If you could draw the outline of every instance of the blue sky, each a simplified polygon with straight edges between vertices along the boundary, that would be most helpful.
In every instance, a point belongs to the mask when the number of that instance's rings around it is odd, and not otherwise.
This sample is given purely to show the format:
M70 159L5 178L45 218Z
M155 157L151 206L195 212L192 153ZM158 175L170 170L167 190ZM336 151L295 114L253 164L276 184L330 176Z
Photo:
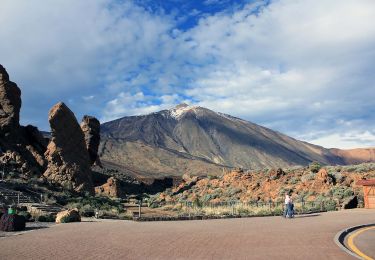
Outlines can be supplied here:
M20 86L23 92L22 123L37 125L40 129L48 130L48 110L59 101L64 101L75 113L79 121L84 114L96 115L102 122L128 115L144 114L172 107L181 102L202 106L239 117L274 129L296 138L328 147L350 148L375 146L375 47L375 0L348 0L336 1L314 0L237 1L221 0L189 1L171 0L97 1L75 0L57 0L49 5L41 0L2 0L0 11L0 63L6 67L12 80Z

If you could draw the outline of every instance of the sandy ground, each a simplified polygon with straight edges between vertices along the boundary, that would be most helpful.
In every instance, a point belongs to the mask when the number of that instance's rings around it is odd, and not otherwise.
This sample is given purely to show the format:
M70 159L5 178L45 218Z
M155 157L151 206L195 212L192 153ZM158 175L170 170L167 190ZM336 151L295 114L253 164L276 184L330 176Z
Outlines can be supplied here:
M0 239L0 259L7 259L352 259L334 243L333 238L338 231L349 226L375 222L375 210L356 209L288 219L280 217L264 217L241 219L234 219L191 221L156 222L109 221L76 223L55 225L49 228L35 230L24 234Z

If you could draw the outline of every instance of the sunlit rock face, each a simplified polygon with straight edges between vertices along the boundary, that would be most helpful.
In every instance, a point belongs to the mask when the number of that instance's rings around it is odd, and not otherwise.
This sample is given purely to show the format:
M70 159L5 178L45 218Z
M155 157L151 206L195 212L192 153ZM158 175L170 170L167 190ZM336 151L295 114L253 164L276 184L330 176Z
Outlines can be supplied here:
M45 155L48 162L48 167L44 174L44 175L50 182L59 184L65 188L71 190L78 192L89 192L90 194L94 194L94 189L91 176L91 166L89 154L87 150L84 135L73 113L64 103L60 102L53 107L49 112L49 121L51 128L51 132L52 138L47 148Z

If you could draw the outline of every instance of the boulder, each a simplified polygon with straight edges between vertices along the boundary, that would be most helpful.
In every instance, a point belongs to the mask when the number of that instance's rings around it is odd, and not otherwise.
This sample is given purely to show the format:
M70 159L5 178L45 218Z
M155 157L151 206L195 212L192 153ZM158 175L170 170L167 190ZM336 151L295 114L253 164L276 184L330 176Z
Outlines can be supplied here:
M352 196L348 198L343 201L342 206L341 208L344 209L350 209L357 208L358 204L358 199L356 195Z
M45 153L45 156L48 162L47 170L44 173L44 177L49 181L60 185L67 189L76 191L77 192L89 192L92 196L94 193L94 189L91 174L91 167L89 155L86 146L83 133L73 113L64 103L60 102L53 107L49 112L49 121L51 128L51 132L52 138Z
M81 125L80 125L85 137L85 141L87 149L88 150L90 159L91 165L95 164L101 167L101 163L98 154L98 150L100 142L100 124L99 120L94 117L85 115L82 120Z
M280 168L279 168L276 170L272 169L270 173L270 178L273 180L279 179L281 177L285 175L285 172Z
M81 222L81 217L78 211L78 209L70 209L68 210L62 211L57 214L55 222L59 224L60 223Z
M21 231L25 229L26 225L26 221L24 217L16 214L8 214L6 213L2 215L0 219L0 230L3 231L9 232L16 231Z
M107 183L104 184L95 188L95 193L99 195L104 195L109 197L113 197L115 198L120 196L120 186L118 182L118 180L113 177L109 177L111 178L108 178Z
M4 67L0 64L0 136L8 136L17 131L20 126L19 123L21 104L21 91L18 87L14 82L9 81L9 76L7 72Z
M318 192L322 192L329 189L333 184L333 179L331 178L326 170L327 169L320 169L318 173L316 173L314 181L311 187L314 191Z

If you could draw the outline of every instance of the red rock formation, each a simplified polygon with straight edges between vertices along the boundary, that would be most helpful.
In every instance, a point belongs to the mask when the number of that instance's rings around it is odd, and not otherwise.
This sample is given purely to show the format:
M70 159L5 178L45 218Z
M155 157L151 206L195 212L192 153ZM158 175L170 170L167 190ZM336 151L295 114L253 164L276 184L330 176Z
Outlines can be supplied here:
M328 174L327 170L323 168L324 169L320 169L318 173L316 174L315 179L311 187L314 191L315 190L319 192L330 189L328 188L333 185L333 181L331 177Z
M59 184L68 189L80 192L89 192L90 194L94 194L94 189L91 176L90 161L89 155L86 146L83 133L73 113L64 103L60 102L53 107L49 113L49 121L51 128L52 139L47 148L45 155L48 162L48 167L44 174L44 175L50 182Z
M4 136L8 136L16 131L19 127L19 117L21 105L21 91L18 87L14 82L9 81L9 76L4 67L0 64L0 134Z
M104 195L110 197L115 197L115 198L120 196L120 187L118 181L114 177L110 177L105 184L101 185L102 186L95 187L95 193L99 195Z
M86 146L89 153L91 164L91 165L95 164L99 166L101 166L101 164L100 160L98 156L98 149L100 142L100 124L99 120L94 117L85 115L82 120L81 125L80 125L85 137Z
M45 163L46 165L43 154L46 148L46 144L40 133L36 127L30 126L22 127L19 123L21 104L21 91L15 83L9 80L9 76L4 67L0 65L0 161L15 171L25 175L35 174L39 175L44 171Z

